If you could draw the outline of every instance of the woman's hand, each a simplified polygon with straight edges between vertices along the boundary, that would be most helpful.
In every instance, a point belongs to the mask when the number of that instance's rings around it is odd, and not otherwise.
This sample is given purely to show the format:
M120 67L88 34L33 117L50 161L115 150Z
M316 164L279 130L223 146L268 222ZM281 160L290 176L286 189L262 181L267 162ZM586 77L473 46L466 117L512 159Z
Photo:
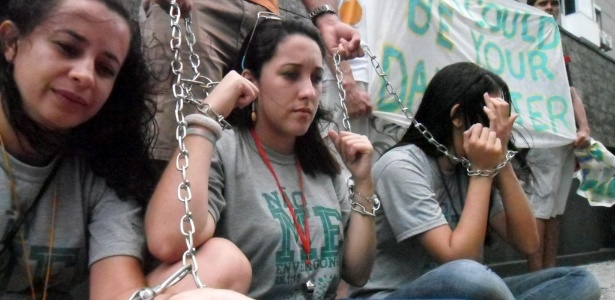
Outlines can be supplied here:
M497 133L489 128L485 127L481 124L478 123L471 126L468 130L464 132L464 139L463 146L467 157L471 163L472 170L492 170L500 163L505 152L503 149L501 140L497 137Z
M489 129L495 132L497 137L501 140L504 155L505 155L512 132L513 125L518 115L514 114L510 115L510 108L508 103L501 98L493 98L488 93L484 93L484 100L486 105L483 109L489 119Z
M214 89L204 101L210 105L211 105L212 110L220 114L225 117L227 117L235 107L241 108L251 103L258 96L258 88L250 81L239 74L235 71L230 71Z
M371 142L367 138L366 136L344 131L338 133L331 130L328 134L329 138L332 140L346 167L350 171L354 177L355 181L371 180L372 159L373 149Z

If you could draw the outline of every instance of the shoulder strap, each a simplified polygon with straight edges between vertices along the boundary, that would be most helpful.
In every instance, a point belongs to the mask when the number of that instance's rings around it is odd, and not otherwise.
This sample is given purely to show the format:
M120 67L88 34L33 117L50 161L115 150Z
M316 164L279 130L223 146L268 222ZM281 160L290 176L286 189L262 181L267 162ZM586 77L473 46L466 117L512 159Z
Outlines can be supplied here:
M3 252L7 247L6 246L14 237L25 221L27 217L40 200L47 189L49 185L55 176L59 168L62 163L61 157L55 164L52 170L45 180L38 193L34 201L24 213L19 215L18 219L12 224L11 229L2 242L5 246L1 251Z

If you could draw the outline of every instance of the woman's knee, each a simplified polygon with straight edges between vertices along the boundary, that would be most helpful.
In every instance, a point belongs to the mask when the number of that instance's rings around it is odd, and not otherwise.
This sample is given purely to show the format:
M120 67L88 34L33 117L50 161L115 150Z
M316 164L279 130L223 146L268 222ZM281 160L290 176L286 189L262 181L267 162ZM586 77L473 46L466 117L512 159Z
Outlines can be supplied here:
M513 299L512 294L503 280L486 266L472 260L463 259L450 262L443 265L432 271L438 274L434 278L441 280L442 288L450 291L450 296L456 296L460 298L477 299Z
M199 276L207 286L218 288L229 289L239 292L246 293L249 289L252 277L252 270L250 262L240 249L234 244L228 240L221 238L211 238L198 249L196 257L199 264L200 271Z
M600 299L601 295L601 289L598 281L596 277L591 272L586 269L579 267L564 267L564 269L567 269L567 274L564 276L568 278L568 283L571 288L571 291L578 294L578 299Z

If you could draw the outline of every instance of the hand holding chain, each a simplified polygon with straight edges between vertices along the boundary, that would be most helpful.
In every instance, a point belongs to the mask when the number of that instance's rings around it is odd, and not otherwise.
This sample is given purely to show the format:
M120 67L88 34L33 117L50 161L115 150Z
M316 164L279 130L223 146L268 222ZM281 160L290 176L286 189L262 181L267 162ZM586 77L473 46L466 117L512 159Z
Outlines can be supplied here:
M354 188L354 181L353 177L350 177L347 183L349 191L351 209L363 215L370 216L375 219L375 213L380 207L380 201L375 194L369 197L365 196L358 192L355 193ZM341 58L339 51L337 51L333 57L335 69L335 75L339 94L340 104L342 108L343 118L342 122L345 131L352 132L350 123L350 119L346 104L346 92L343 86L343 73L340 68ZM368 202L373 204L371 213L361 204L355 201L355 195L362 197L368 201Z
M449 152L447 147L441 144L437 141L423 124L417 122L415 118L411 116L408 108L404 106L399 96L391 84L386 74L377 60L377 58L371 51L367 45L363 45L365 54L369 56L377 75L381 77L385 84L387 92L394 97L402 112L411 123L410 126L414 126L427 140L430 143L435 146L437 150L454 162L461 163L466 169L469 176L473 176L494 177L518 152L509 150L506 154L506 159L502 162L493 170L471 170L472 164L467 158L463 157L459 158L453 155ZM338 69L338 65L336 63L336 73ZM341 84L338 79L338 87Z

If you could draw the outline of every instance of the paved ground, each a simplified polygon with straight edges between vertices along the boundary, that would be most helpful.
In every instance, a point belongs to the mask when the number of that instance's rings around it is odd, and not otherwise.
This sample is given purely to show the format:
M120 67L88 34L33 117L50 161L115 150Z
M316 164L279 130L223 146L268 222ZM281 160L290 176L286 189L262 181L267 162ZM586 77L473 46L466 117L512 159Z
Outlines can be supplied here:
M597 278L601 286L602 294L601 300L615 300L615 261L607 261L603 262L585 265L581 266L592 272Z

